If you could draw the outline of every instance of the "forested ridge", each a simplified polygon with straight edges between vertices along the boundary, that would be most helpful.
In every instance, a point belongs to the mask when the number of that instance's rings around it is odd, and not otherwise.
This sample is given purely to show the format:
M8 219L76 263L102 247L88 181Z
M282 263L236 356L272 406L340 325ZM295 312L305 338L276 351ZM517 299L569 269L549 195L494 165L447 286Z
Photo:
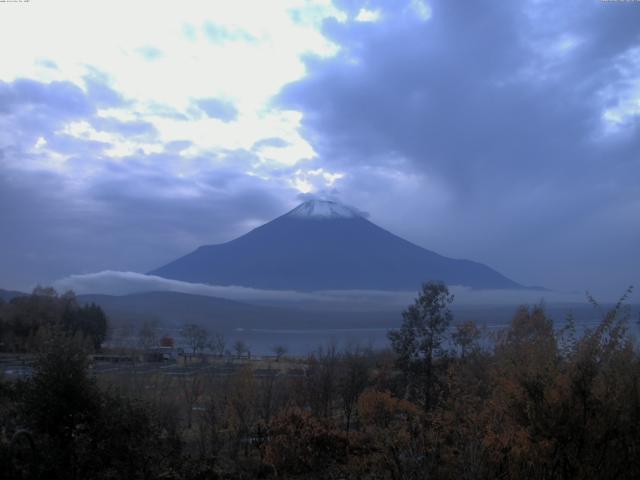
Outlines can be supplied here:
M78 334L93 344L93 349L98 349L106 337L107 331L107 317L99 306L94 303L80 305L74 293L70 291L60 296L53 288L36 287L31 295L18 295L6 302L0 298L0 351L9 352L27 352L36 350L43 340L42 336L47 336L50 329L59 329L67 335L71 336Z

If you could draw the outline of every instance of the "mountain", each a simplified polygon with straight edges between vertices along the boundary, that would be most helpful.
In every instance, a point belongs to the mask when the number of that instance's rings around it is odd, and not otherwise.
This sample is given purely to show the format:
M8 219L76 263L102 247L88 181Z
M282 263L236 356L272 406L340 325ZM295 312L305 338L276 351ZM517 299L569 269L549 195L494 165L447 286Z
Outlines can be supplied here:
M312 200L238 238L223 244L202 246L193 252L148 273L171 279L220 285L237 285L265 289L287 289L304 291L358 289L393 290L415 290L426 280L439 280L451 285L461 285L482 289L522 288L520 285L487 266L473 261L448 258L409 242L379 227L365 218L358 210L336 202Z
M321 311L289 307L289 308L249 304L221 298L167 291L157 291L124 295L83 294L77 296L78 302L82 304L94 303L102 307L112 324L118 326L124 323L139 324L146 320L157 320L166 326L178 326L188 323L200 324L214 330L256 329L273 328L285 329L316 328L320 325L324 328L343 328L347 323L351 327L371 326L371 324L389 326L396 325L400 310L379 310L375 312L366 311Z
M16 297L28 295L26 293L15 291L0 289L0 299L7 302Z
M188 323L200 324L212 330L227 331L241 329L274 330L284 334L302 330L335 329L337 334L345 329L377 329L398 328L404 306L377 305L365 310L323 309L317 306L301 305L266 306L207 296L167 291L149 292L121 295L85 294L76 296L80 304L94 303L102 307L109 319L110 324L116 327L125 323L138 325L147 320L158 320L164 327L178 327ZM457 305L453 303L452 310L457 323L472 320L481 325L508 325L516 308L516 304L500 305ZM567 312L571 312L577 324L590 327L600 321L591 304L584 302L572 304L546 304L546 312L550 317L560 320L566 317ZM631 305L631 315L637 317L640 305ZM614 306L609 304L602 304L604 310Z
M210 324L219 328L234 328L260 325L260 319L272 317L269 306L265 308L221 298L164 291L122 295L84 294L77 297L79 302L84 304L93 303L101 306L109 318L117 324L124 322L139 323L145 320L160 320L163 324L176 325L188 323Z

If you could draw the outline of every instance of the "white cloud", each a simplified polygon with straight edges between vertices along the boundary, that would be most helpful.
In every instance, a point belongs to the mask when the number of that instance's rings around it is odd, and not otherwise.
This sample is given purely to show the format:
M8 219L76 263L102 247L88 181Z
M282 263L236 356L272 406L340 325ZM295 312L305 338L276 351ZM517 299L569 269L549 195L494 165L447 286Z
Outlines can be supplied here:
M288 291L262 290L238 286L220 286L192 283L168 279L156 276L124 271L107 271L81 275L72 275L55 281L53 285L58 291L72 290L78 294L85 294L92 293L97 294L122 295L153 291L172 291L191 294L227 298L237 300L287 300L317 300L314 295Z

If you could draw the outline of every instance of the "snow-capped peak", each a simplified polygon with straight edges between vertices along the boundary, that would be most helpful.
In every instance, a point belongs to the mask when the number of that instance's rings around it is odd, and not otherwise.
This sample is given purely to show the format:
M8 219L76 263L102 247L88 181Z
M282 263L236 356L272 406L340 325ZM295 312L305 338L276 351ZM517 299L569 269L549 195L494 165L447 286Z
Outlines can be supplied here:
M356 218L362 216L357 210L337 202L325 200L310 200L303 203L291 211L287 215L288 217L301 218L330 219L347 218Z

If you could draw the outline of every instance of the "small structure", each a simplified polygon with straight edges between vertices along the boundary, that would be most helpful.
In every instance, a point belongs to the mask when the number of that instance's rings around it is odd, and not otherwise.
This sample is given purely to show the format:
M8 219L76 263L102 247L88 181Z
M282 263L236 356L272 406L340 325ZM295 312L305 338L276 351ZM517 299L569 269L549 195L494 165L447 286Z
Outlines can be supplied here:
M143 357L145 362L156 362L177 361L178 354L179 352L172 346L159 346L157 347L153 347L147 348L144 352Z

